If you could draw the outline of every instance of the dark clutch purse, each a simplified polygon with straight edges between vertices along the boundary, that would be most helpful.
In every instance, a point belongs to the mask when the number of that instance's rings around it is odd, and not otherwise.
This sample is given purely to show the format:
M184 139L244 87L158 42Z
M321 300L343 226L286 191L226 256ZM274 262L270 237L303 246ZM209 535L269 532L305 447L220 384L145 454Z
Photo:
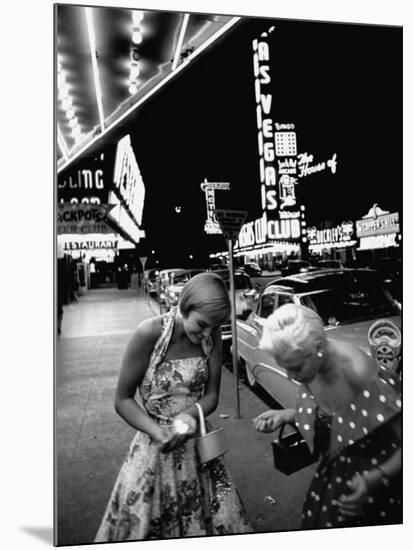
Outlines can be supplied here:
M279 435L277 440L272 441L273 455L275 468L285 474L289 475L299 470L316 462L319 457L319 453L311 453L311 452L305 440L302 436L299 431L292 432L285 435L283 434L285 424L283 424L280 430Z

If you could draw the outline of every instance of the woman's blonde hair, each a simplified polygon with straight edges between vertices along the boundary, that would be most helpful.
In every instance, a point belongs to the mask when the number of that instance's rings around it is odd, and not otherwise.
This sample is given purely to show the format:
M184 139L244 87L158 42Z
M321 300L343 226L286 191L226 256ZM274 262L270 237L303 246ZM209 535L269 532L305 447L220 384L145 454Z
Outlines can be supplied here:
M316 312L309 308L295 304L285 304L279 308L264 321L263 332L259 345L260 349L267 352L276 359L281 360L291 356L297 352L311 353L316 352L320 345L324 347L326 341L326 337L322 320Z
M224 323L229 319L231 311L231 305L228 291L222 278L213 273L206 272L198 274L193 277L185 284L180 297L179 306L182 316L187 317L191 311L201 311L207 315L214 324L218 325Z

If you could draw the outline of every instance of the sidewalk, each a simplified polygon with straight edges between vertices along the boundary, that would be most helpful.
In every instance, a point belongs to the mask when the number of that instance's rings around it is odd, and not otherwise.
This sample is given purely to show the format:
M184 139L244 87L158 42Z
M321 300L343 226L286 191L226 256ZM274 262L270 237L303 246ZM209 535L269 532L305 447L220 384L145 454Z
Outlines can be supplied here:
M65 306L61 335L58 340L56 354L56 399L57 503L58 544L63 545L85 544L92 541L99 524L114 482L134 432L115 412L113 406L114 393L122 356L135 326L143 319L159 313L159 305L138 295L137 290L111 289L90 290L75 303ZM225 367L222 372L221 393L219 407L209 418L216 425L225 427L231 450L226 454L226 461L243 500L255 532L276 531L298 528L303 498L311 477L311 471L306 470L288 477L278 473L273 467L270 443L273 438L272 434L260 434L251 429L251 418L267 408L258 397L240 383L241 419L236 419L236 400L233 376Z

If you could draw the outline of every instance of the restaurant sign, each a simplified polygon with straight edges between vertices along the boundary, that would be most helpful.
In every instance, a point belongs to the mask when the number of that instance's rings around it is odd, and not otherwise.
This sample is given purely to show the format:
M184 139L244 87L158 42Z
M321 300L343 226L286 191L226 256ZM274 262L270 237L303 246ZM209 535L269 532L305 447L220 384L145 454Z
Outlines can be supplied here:
M87 238L78 238L74 237L69 239L69 238L64 239L62 242L64 252L81 251L103 249L116 250L118 246L118 237L113 233L110 235L103 235L101 236L97 235L93 237L88 236Z

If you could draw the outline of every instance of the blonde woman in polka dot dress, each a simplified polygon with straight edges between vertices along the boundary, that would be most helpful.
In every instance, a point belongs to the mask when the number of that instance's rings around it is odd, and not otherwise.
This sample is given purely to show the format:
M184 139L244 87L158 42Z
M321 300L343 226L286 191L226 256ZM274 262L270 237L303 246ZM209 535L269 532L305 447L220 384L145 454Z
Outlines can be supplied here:
M402 523L401 496L401 415L400 380L396 373L380 368L363 352L357 347L327 338L321 318L312 310L303 306L289 304L281 307L265 321L260 347L274 357L278 364L286 370L288 376L301 384L296 409L270 410L263 413L252 421L258 431L269 432L286 423L294 424L304 437L311 451L321 455L321 460L305 499L301 527L305 529L331 527Z

